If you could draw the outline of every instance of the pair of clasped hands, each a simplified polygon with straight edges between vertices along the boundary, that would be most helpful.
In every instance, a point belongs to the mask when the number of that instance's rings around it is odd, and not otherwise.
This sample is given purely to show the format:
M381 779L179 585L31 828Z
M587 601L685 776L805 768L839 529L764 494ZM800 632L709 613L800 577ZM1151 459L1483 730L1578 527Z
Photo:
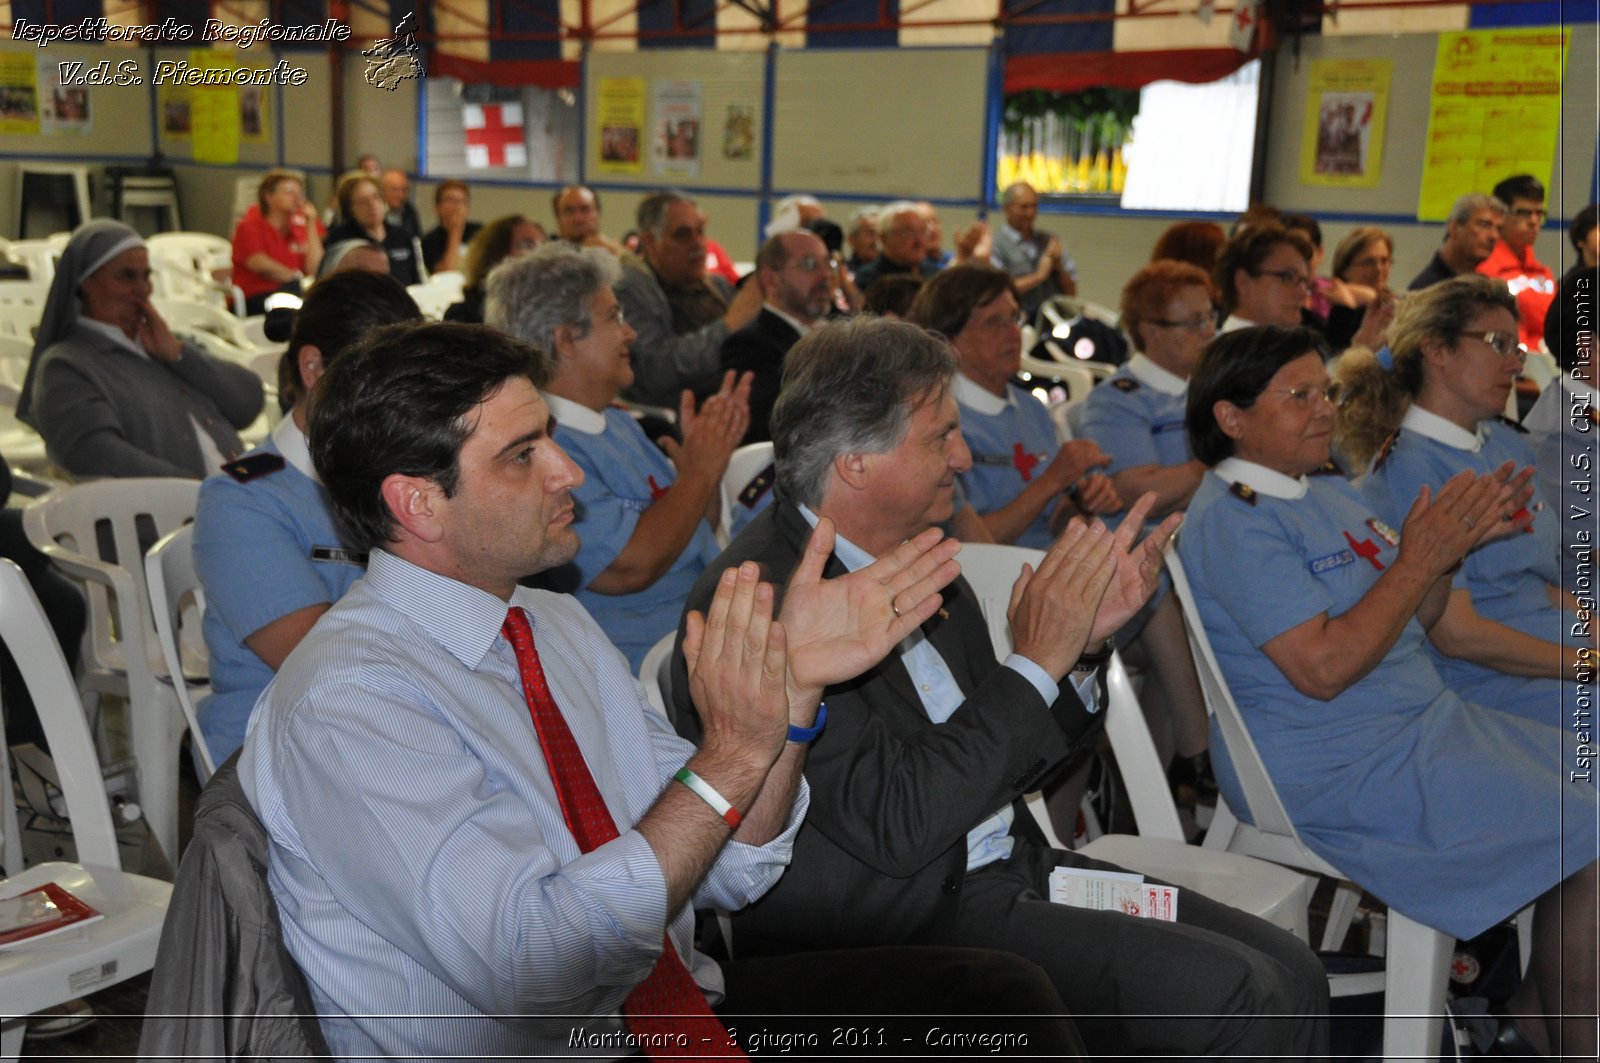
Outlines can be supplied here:
M856 572L824 580L823 569L834 548L835 530L831 519L820 519L788 583L779 615L774 617L775 589L760 579L759 565L751 561L723 572L707 614L690 611L683 643L692 697L704 728L704 746L725 742L753 757L759 750L774 762L783 749L789 726L811 727L823 689L866 672L941 608L941 590L958 577L960 543L937 528L927 529ZM1072 523L1035 567L1025 564L1013 586L1007 611L1016 652L1039 665L1059 684L1087 648L1104 642L1146 602L1157 586L1163 549L1181 523L1181 513L1170 516L1140 542L1134 543L1156 496L1146 493L1114 533L1098 521Z

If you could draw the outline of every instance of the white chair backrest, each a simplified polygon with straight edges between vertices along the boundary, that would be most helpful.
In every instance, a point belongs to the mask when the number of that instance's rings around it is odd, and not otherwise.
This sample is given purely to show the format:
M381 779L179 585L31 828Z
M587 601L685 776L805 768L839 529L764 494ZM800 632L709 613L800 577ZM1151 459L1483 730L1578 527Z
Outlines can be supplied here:
M19 337L0 335L0 382L20 390L32 353L32 345L26 340Z
M1185 628L1209 713L1214 716L1223 735L1226 750L1239 781L1254 826L1263 833L1290 838L1303 846L1269 776L1222 674L1196 607L1192 589L1173 542L1166 549L1166 565L1183 614Z
M219 337L238 349L255 353L249 337L240 319L221 306L184 299L168 299L157 296L152 302L174 332L190 334L197 330Z
M206 598L195 567L192 546L193 525L185 525L166 535L150 548L145 558L145 570L156 634L169 677L191 733L192 746L201 770L202 781L209 779L217 768L198 723L195 701L209 692L207 651L201 630Z
M31 352L34 332L41 321L50 286L29 281L0 281L0 338L13 339L27 343Z
M45 615L21 570L12 561L0 559L0 638L15 660L41 721L64 795L80 862L120 869L121 861L97 754L70 671ZM14 807L10 816L0 818L0 828L7 832L2 844L7 874L16 875L21 869L20 847L15 835ZM7 806L13 805L9 784L2 793ZM5 707L0 705L0 725Z
M670 719L671 715L665 700L665 696L661 679L662 671L670 657L675 642L676 632L666 635L652 646L641 663L638 677L651 704Z
M70 239L70 233L58 233L46 238L12 241L6 249L6 256L13 264L21 266L27 270L32 283L48 287L53 280L56 264Z
M445 311L452 305L462 300L461 290L451 285L440 285L428 283L408 285L406 290L426 318L436 321L442 320Z
M754 477L773 461L773 445L770 441L749 444L736 449L731 456L721 482L721 515L717 531L720 539L726 544L730 534L734 505L739 495Z
M1166 774L1129 677L1119 655L1114 653L1107 669L1106 727L1141 835L1180 841L1187 840L1166 782ZM964 575L977 596L998 659L1011 654L1013 645L1007 614L1011 589L1025 562L1037 566L1044 556L1044 551L1005 545L965 544L958 558Z

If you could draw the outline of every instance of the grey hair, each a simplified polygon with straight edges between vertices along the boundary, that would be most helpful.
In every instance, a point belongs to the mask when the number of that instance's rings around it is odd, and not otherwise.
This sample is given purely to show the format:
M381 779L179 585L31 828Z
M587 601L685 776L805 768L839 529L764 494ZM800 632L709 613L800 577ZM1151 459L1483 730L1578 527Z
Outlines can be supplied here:
M773 215L781 214L792 206L797 212L802 205L822 209L823 205L818 198L810 194L796 193L782 198L774 205Z
M1001 204L1003 208L1009 206L1017 193L1024 189L1031 191L1036 191L1028 182L1022 181L1017 181L1007 186L1002 193Z
M1503 202L1491 195L1476 193L1468 193L1458 198L1453 205L1447 219L1447 226L1463 225L1469 222L1473 214L1483 209L1487 209L1504 219L1509 208Z
M897 200L884 205L880 210L878 216L881 231L882 226L892 226L893 220L898 215L908 213L917 214L920 220L921 216L916 203L909 200Z
M883 453L899 445L907 432L916 399L942 396L956 369L956 356L947 341L933 332L902 321L867 316L833 322L803 338L785 357L782 389L771 416L777 484L788 499L815 508L821 504L835 459L846 453Z
M682 191L674 189L666 189L647 196L639 204L636 214L636 226L642 232L648 232L658 239L664 234L666 216L671 206L676 203L686 203L697 206L697 202L693 197Z
M868 205L851 212L848 217L848 232L853 233L866 222L871 221L875 226L881 213L880 207L873 205Z
M602 248L579 248L564 241L552 241L521 258L508 258L496 267L486 280L485 323L536 347L551 378L557 371L556 331L564 326L575 329L578 340L588 335L593 326L587 307L588 301L604 287L614 286L620 277L621 267L617 259Z

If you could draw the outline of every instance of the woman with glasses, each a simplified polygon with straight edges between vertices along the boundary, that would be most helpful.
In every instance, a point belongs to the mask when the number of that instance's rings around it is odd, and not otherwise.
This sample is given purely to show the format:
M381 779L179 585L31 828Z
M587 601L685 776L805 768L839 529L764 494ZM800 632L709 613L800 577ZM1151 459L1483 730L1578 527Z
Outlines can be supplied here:
M1507 1005L1516 1020L1501 1024L1500 1043L1515 1050L1593 1057L1595 1009L1595 957L1592 949L1563 949L1563 940L1594 941L1596 791L1591 783L1571 783L1562 730L1465 701L1443 681L1421 645L1445 617L1452 576L1462 558L1497 528L1517 494L1501 473L1462 472L1437 489L1418 490L1392 529L1343 478L1312 475L1327 459L1336 414L1320 339L1310 330L1265 328L1219 336L1203 353L1189 387L1186 424L1195 455L1211 468L1190 504L1178 548L1218 662L1295 829L1308 846L1367 890L1411 918L1457 937L1470 938L1535 902L1533 953L1528 976ZM1247 808L1219 734L1213 754L1220 786L1235 811Z
M1516 302L1502 282L1468 273L1410 295L1398 315L1390 349L1376 355L1359 347L1345 353L1336 371L1349 392L1340 413L1337 440L1352 459L1372 462L1362 490L1381 519L1397 524L1424 486L1435 492L1466 469L1481 475L1505 468L1531 471L1535 456L1523 427L1500 417L1525 355L1518 344ZM1559 515L1533 487L1530 497L1513 515L1511 532L1469 554L1450 600L1453 607L1481 622L1463 626L1464 644L1436 640L1435 662L1445 682L1466 697L1538 719L1556 721L1570 692L1561 680L1579 678L1583 665L1576 646L1562 646L1563 635L1577 623L1577 600L1561 586Z
M1346 234L1335 247L1331 262L1332 278L1346 298L1334 300L1327 316L1324 334L1331 350L1340 351L1354 344L1365 319L1375 316L1367 311L1376 305L1386 324L1391 320L1396 297L1389 284L1394 258L1393 240L1385 231L1375 226L1358 226Z
M1266 221L1238 231L1223 248L1215 265L1214 280L1227 315L1220 329L1224 333L1254 325L1294 327L1302 323L1302 308L1311 285L1313 248L1301 234L1288 231L1276 221Z

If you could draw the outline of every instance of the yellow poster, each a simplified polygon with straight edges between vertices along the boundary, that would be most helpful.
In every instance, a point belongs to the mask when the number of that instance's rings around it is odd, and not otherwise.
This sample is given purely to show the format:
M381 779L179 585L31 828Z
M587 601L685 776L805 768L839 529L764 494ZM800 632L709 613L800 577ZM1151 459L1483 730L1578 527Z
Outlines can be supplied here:
M1554 28L1498 29L1440 34L1430 102L1430 115L1418 209L1418 220L1443 221L1455 199L1469 192L1488 192L1500 179L1529 172L1550 186L1561 118L1561 95L1571 30Z
M194 161L230 165L238 162L241 131L239 92L236 86L201 85L189 85L192 152ZM214 68L232 69L236 66L232 49L209 50L195 49L190 51L189 60L192 67L202 70Z
M34 58L31 53L0 53L0 134L12 135L25 134L38 134L40 129L38 89Z
M1300 159L1301 184L1342 187L1375 187L1379 182L1392 61L1386 59L1358 60L1319 59L1313 63L1310 75Z
M603 174L643 174L642 149L646 103L646 80L642 78L600 78L596 107L598 156L597 169Z

